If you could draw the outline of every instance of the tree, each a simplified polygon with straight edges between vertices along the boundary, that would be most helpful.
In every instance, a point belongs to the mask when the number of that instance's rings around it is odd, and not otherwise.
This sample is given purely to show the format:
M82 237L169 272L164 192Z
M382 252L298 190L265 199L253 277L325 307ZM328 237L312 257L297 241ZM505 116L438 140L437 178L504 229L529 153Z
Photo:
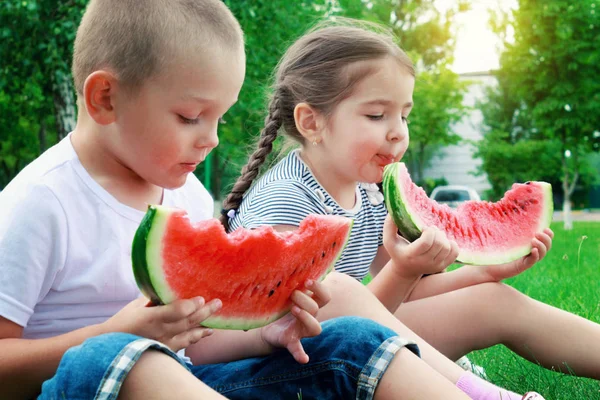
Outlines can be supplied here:
M23 1L9 0L0 3L0 34L2 41L0 48L0 58L3 62L0 68L0 121L2 128L0 132L0 187L4 186L16 173L39 154L74 128L75 124L75 99L70 72L72 53L72 45L78 24L87 1L83 0L73 0L67 1L33 0Z
M531 0L520 0L518 9L500 23L495 22L495 27L501 32L510 27L514 30L514 43L505 39L498 76L502 93L513 98L512 104L506 104L505 113L526 122L521 125L512 122L496 133L495 137L512 140L515 144L521 141L537 141L545 144L519 144L512 152L522 151L527 146L528 151L552 151L552 160L560 160L560 178L563 194L563 210L565 214L565 229L573 227L570 219L571 197L586 167L586 156L593 150L594 134L600 126L600 83L597 78L600 72L600 54L595 47L600 37L600 25L597 0L583 0L576 2L564 0L554 0L542 2ZM545 170L547 166L533 160L538 169ZM520 128L519 137L515 137L515 128Z

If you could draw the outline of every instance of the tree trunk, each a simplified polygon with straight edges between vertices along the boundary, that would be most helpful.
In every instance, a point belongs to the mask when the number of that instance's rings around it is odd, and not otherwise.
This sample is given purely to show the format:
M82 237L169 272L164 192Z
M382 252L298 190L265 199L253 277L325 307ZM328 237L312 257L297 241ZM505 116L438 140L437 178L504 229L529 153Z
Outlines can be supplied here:
M40 128L38 133L38 137L40 150L40 154L44 152L47 148L46 126L46 125L45 121L43 118L40 124Z
M73 86L70 74L65 74L61 72L57 72L55 75L55 81L53 85L53 100L55 108L55 113L58 137L58 141L63 138L75 128L76 122L76 104Z
M563 169L564 173L562 182L563 196L563 221L565 230L573 230L573 225L571 209L571 197L575 189L579 176L578 172L574 172L570 183L569 180L569 171L567 163L566 157L563 156Z

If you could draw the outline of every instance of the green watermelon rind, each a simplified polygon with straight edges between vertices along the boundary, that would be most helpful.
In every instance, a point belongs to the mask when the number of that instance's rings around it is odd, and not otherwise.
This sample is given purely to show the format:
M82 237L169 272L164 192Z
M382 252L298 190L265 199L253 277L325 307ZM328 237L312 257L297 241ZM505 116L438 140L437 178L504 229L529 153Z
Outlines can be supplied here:
M166 225L173 210L164 207L150 206L138 228L134 237L132 248L132 262L134 275L136 282L142 293L152 301L155 305L166 304L174 300L176 296L165 283L166 282L162 267L161 255L162 247L162 235L166 228Z
M394 221L403 237L412 242L420 237L424 224L416 212L412 212L402 184L400 163L394 163L387 166L384 171L383 184L386 206ZM507 263L527 255L531 252L531 243L525 245L495 253L488 250L476 251L461 250L456 261L466 264L481 265L493 265ZM542 189L544 202L543 207L543 216L539 221L536 232L541 232L550 226L553 214L553 198L551 184L544 182L536 182Z
M173 209L160 206L150 206L135 234L132 247L132 261L135 280L143 294L151 300L153 304L160 305L169 303L177 298L175 294L166 283L162 267L161 255L162 249L162 238ZM267 318L259 318L254 320L216 316L210 316L200 324L205 327L217 329L247 330L262 327L279 319L284 316L290 311L290 307ZM355 221L349 218L348 234L341 250L326 270L317 280L322 281L332 271L347 245Z
M402 236L411 242L419 238L421 234L423 223L416 212L411 212L410 208L406 200L406 196L402 190L402 185L397 184L400 173L400 163L393 163L385 167L383 179L383 189L386 206L388 211L391 215L393 220Z

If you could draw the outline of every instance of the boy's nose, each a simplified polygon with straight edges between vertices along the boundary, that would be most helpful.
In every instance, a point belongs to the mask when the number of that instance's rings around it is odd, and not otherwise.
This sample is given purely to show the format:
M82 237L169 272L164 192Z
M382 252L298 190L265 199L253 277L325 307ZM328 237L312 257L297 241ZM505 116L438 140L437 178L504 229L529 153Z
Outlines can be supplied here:
M195 147L200 148L215 148L219 144L219 140L216 129L212 129L208 131L201 132L196 142Z

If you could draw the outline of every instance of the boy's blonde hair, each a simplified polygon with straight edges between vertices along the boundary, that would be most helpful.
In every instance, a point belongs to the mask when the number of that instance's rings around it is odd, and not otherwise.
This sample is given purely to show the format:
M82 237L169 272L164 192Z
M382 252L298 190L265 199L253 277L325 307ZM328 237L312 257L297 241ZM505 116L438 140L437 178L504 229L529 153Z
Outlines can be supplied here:
M113 72L126 88L135 90L147 79L161 72L170 61L178 60L185 51L195 54L203 54L209 46L214 47L218 46L237 50L243 46L243 35L240 25L228 8L219 0L91 0L87 7L78 29L74 45L72 71L78 96L82 96L84 83L88 76L96 70L106 68Z

